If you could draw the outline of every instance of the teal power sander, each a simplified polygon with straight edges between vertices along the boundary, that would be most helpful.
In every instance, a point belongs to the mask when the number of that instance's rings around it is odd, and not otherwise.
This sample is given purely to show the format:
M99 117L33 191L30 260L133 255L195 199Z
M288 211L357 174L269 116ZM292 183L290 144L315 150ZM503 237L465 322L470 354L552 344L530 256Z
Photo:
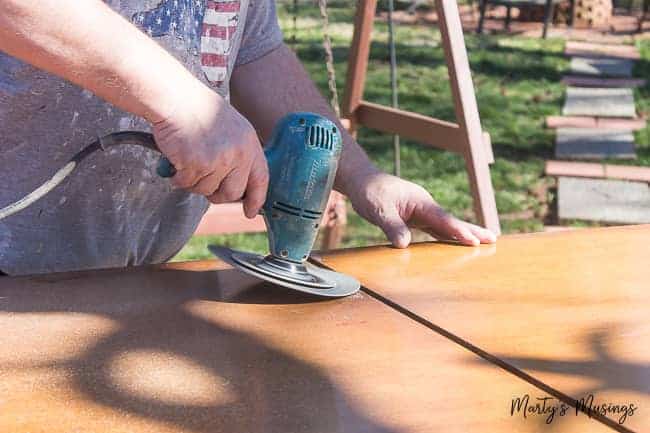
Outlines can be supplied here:
M321 296L338 297L351 295L360 289L359 282L348 276L315 266L307 261L314 244L325 208L332 188L342 150L342 140L336 124L327 119L314 113L294 113L288 115L278 123L265 150L270 173L269 189L262 212L267 228L270 253L266 257L213 245L208 246L211 252L232 266L246 273L284 287ZM139 145L159 151L152 134L133 131L123 131L99 138L79 152L49 180L25 197L0 209L0 220L16 213L38 200L57 186L87 157L96 151L123 144ZM176 171L173 166L165 157L161 157L157 170L159 175L166 178L173 177Z
M268 163L270 179L266 200L262 210L268 233L270 254L263 256L212 245L208 247L213 254L241 271L284 287L321 296L339 297L353 294L361 288L359 282L348 276L315 266L307 261L314 244L322 217L332 188L342 150L341 134L335 124L324 117L311 113L293 113L282 119L276 126L270 140L265 148L265 154Z

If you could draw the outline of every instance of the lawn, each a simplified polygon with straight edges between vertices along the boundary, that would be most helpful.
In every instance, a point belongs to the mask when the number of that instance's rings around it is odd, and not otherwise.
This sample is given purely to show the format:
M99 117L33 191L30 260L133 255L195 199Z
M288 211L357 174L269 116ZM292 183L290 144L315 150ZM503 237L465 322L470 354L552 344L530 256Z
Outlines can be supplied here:
M562 53L565 41L557 39L545 40L512 36L481 36L466 34L466 41L483 128L490 133L496 160L491 169L497 204L504 233L535 231L541 230L545 223L554 223L554 181L543 176L544 159L552 158L554 132L544 127L545 116L559 114L564 98L564 86L559 82L568 62ZM396 27L400 107L454 121L454 112L438 29L430 26L402 24ZM473 220L472 203L463 160L459 156L403 140L401 149L402 177L422 185L449 211L467 220ZM310 2L300 7L295 43L291 44L314 80L323 91L327 91L320 16L316 7ZM364 98L374 102L389 104L390 98L387 29L384 23L376 23ZM352 31L353 9L350 2L330 2L329 11L338 90L342 94ZM240 234L236 235L194 237L175 259L186 260L210 257L205 245L212 242L259 252L266 251L266 236L262 234ZM363 128L358 137L360 143L379 166L392 172L392 138ZM385 242L381 231L360 219L350 207L349 223L342 246L360 246ZM637 164L650 165L650 130L646 129L637 133L638 156ZM278 2L281 22L287 43L294 38L293 23L289 8ZM644 58L637 64L635 75L650 77L650 40L639 44ZM644 114L650 112L650 88L637 90L637 109Z

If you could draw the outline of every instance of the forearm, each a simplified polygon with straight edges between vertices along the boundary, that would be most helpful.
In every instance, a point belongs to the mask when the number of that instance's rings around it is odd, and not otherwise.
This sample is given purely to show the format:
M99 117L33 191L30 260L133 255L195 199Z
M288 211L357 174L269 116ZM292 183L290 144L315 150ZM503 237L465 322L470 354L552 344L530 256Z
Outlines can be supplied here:
M191 75L182 65L155 42L99 0L2 0L0 4L0 50L89 90L111 103L155 123L165 118L188 96L204 91L202 83Z
M339 126L343 137L344 147L334 188L345 194L349 193L346 187L357 177L378 171L355 140L342 126L330 106L320 93L290 48L283 46L260 59L235 69L231 81L231 92L232 102L239 111L252 122L261 137L265 140L269 137L276 122L286 114L295 111L309 111L323 115L333 120Z

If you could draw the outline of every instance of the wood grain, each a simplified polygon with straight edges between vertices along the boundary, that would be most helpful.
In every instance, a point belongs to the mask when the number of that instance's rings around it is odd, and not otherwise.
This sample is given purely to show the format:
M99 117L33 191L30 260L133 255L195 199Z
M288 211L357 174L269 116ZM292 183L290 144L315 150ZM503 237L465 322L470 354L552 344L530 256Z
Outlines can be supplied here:
M436 243L419 244L403 251L385 247L344 251L323 257L324 263L337 270L356 276L367 287L420 317L560 391L577 399L593 394L598 403L634 404L639 409L625 421L624 427L637 431L646 431L650 422L650 267L650 225L502 237L496 245L472 248ZM610 414L611 419L618 420L619 414Z
M0 279L0 431L16 433L39 432L209 432L248 433L339 432L408 433L444 431L449 432L591 432L606 431L601 424L581 416L558 417L549 428L544 417L509 413L513 397L529 395L532 400L544 393L503 370L479 361L478 357L366 295L324 301L268 286L214 261L137 269Z
M361 101L356 112L357 118L361 125L387 133L395 134L438 148L462 154L464 145L462 134L457 124L437 119L427 116L365 101Z

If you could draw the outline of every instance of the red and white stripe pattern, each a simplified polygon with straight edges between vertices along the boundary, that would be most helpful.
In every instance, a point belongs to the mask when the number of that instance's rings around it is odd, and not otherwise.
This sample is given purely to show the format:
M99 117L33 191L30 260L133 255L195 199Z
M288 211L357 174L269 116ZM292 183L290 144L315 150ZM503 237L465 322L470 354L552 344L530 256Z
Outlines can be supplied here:
M206 6L202 27L201 38L201 62L202 68L209 82L219 87L226 79L228 72L228 68L232 39L238 27L240 14L240 0L224 0L220 1L208 0Z

